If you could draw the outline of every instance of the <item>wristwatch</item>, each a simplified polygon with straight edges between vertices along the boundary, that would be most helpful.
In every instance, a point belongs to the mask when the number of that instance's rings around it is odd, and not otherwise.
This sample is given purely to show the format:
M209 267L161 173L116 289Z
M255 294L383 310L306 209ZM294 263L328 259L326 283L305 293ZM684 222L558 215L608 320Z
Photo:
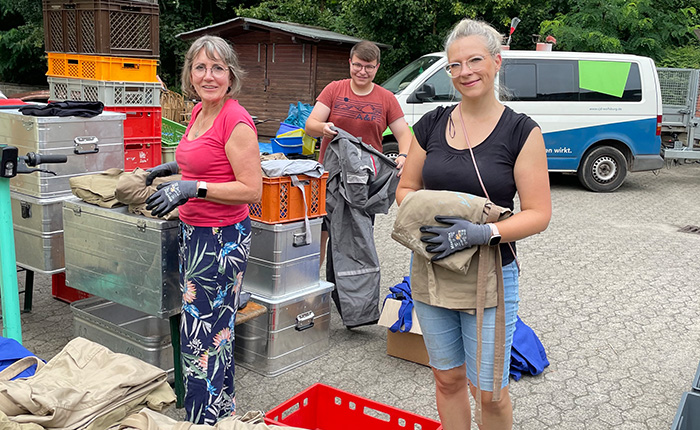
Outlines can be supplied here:
M489 246L493 246L498 245L501 241L501 236L496 225L492 223L487 224L490 226L492 233L488 243Z
M207 194L207 183L204 181L198 181L197 196L197 198L206 198Z

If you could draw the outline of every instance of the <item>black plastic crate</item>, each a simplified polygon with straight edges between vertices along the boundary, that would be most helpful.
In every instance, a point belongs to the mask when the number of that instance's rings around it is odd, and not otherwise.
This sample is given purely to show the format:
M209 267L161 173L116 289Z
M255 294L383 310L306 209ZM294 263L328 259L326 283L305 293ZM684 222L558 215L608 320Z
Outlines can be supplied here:
M45 47L47 52L53 52L155 58L159 56L159 4L143 1L119 0L43 0L44 29Z

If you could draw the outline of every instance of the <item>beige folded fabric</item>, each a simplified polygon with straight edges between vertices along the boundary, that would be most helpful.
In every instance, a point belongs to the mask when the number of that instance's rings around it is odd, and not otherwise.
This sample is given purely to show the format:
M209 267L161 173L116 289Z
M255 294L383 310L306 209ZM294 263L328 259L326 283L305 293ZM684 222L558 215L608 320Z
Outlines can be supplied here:
M72 193L77 197L88 203L95 204L106 208L110 208L122 205L117 199L115 195L116 186L119 176L123 174L123 170L118 168L112 168L100 173L71 177L69 183Z
M237 415L232 417L228 417L223 419L213 426L207 425L194 424L182 421L177 421L160 413L147 409L143 410L126 418L118 425L112 427L108 430L304 430L296 427L268 425L263 422L264 415L258 411L251 411L242 416Z
M494 307L497 303L497 276L496 263L494 258L497 247L477 246L457 252L441 260L433 262L429 259L435 254L425 251L426 244L419 240L424 234L419 231L422 225L438 225L434 219L435 215L458 216L479 224L486 223L490 215L493 222L509 217L512 213L509 209L498 206L484 198L463 193L447 191L420 190L407 195L398 210L391 237L414 252L411 274L412 299L437 306L453 309L475 309L479 263L482 252L486 254L489 262L487 273L481 273L486 279L486 307Z
M154 217L146 207L146 199L156 191L158 185L175 180L181 180L182 176L178 174L164 177L157 177L149 187L144 184L149 172L140 168L136 168L131 172L125 173L119 176L116 186L115 196L118 201L129 205L128 210L132 213L143 215L152 218L169 220L178 219L179 215L177 208L162 217Z
M9 380L13 375L3 374L0 383L0 425L4 428L13 428L1 421L6 419L19 425L36 424L47 429L83 430L104 430L127 416L146 407L161 411L176 402L175 394L167 382L167 375L165 371L143 361L125 354L114 353L103 346L79 337L69 342L62 350L31 377L23 379ZM19 426L22 430L36 428L31 426Z
M286 160L288 159L285 154L281 153L274 153L270 154L262 154L260 155L260 159L261 161L274 160Z

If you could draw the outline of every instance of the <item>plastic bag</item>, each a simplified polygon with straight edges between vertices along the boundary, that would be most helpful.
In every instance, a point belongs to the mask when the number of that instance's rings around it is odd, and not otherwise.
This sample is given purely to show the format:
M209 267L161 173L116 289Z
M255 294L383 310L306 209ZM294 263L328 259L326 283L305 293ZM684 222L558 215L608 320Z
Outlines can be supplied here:
M283 123L299 126L298 127L304 128L307 120L312 110L312 106L308 104L300 102L295 103L290 103L290 107L288 112L288 116Z

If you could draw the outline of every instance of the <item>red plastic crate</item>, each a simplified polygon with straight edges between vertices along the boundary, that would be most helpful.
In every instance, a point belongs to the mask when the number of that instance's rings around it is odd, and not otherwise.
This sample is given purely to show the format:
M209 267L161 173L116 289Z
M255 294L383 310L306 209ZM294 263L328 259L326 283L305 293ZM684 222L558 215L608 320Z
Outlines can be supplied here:
M61 272L56 274L52 275L52 296L57 299L69 303L93 296L88 293L70 287L65 284L65 272Z
M131 171L138 167L145 169L161 164L161 159L162 155L161 148L161 137L155 138L130 138L124 140L125 171Z
M124 139L135 138L156 138L161 139L162 117L162 107L136 106L130 107L124 106L107 106L103 108L106 111L118 112L127 114L124 123Z
M317 383L266 413L266 420L268 424L292 426L315 430L412 430L416 429L427 430L437 430L442 427L439 422L358 396L323 384Z
M287 176L269 178L263 176L263 189L261 202L249 205L251 219L271 224L303 220L306 214L309 218L317 217L326 215L326 183L329 172L325 172L319 179L305 175L297 175L298 179L304 184L305 203L301 190L292 184L291 177Z

